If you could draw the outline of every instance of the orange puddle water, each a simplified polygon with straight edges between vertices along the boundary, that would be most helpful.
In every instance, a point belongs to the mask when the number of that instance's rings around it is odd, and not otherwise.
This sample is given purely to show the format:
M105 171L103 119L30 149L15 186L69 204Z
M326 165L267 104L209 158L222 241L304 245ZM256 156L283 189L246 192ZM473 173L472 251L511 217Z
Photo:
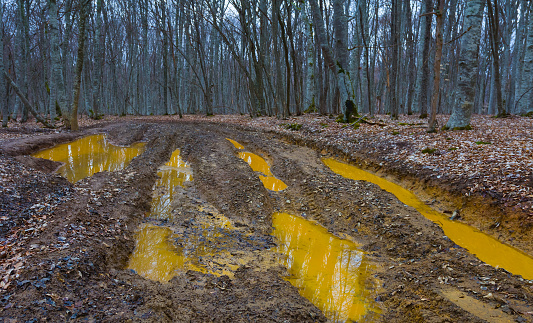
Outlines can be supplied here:
M174 276L177 269L183 267L184 263L184 258L173 245L171 240L173 233L170 228L146 224L140 230L136 236L136 245L135 250L129 260L128 269L133 269L140 275L149 279L163 282L167 282Z
M372 305L364 286L365 280L369 277L371 268L362 251L358 250L356 244L351 241L338 238L328 232L325 228L303 218L285 213L274 213L272 218L274 228L272 235L277 238L278 245L276 251L285 255L280 262L286 267L291 275L287 280L293 285L299 289L301 295L309 300L315 305L332 321L339 322L360 320L368 311L378 311Z
M156 192L152 200L150 213L148 217L159 219L170 219L171 217L173 195L176 187L184 185L184 182L193 180L192 173L190 165L181 158L179 148L173 152L169 162L158 169L158 175L159 177L155 185Z
M181 158L179 148L173 152L169 162L159 168L158 172L159 178L156 182L150 212L147 216L148 219L166 220L170 227L144 224L136 235L136 247L129 260L128 269L134 270L140 275L146 278L162 282L167 282L179 272L190 270L218 276L224 275L233 276L232 270L236 270L242 263L239 259L235 259L225 248L231 247L230 243L223 233L235 229L230 220L212 208L198 207L199 215L195 218L194 229L181 235L175 234L171 226L173 218L172 214L174 198L177 188L183 186L184 182L193 180L191 166ZM174 241L180 240L180 248L176 247Z
M462 223L453 221L441 213L434 210L416 197L413 193L398 185L351 165L340 162L330 158L326 158L322 160L332 171L344 177L355 180L361 180L370 182L395 195L401 202L414 208L427 218L440 226L448 238L458 245L466 249L471 253L475 255L482 261L494 267L500 267L516 275L520 275L524 278L529 280L533 279L533 258L522 252L510 246L505 244L490 236L472 227Z
M231 139L227 138L225 139L229 141L235 146L236 149L244 149L244 146L241 144Z
M259 177L262 182L264 187L272 191L281 191L287 188L287 185L282 181L278 179L273 175L267 162L260 156L250 152L239 152L238 157L242 159L249 164L253 171L263 173ZM238 149L244 149L244 146L233 140L226 138L229 141Z
M70 143L62 144L52 148L33 154L32 157L42 158L65 163L58 169L58 173L73 183L99 172L106 171L116 171L124 169L131 161L135 157L142 153L145 148L145 143L140 142L136 143L129 147L121 147L113 145L108 141L105 134L97 134L82 138Z

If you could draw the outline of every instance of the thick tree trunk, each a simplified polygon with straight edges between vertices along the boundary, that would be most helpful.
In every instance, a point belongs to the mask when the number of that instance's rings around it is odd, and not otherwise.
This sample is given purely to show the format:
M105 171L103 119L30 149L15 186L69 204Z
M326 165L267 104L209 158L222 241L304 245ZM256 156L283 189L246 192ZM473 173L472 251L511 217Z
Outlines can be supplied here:
M447 123L446 127L450 129L463 129L470 125L470 120L473 109L473 105L475 94L475 88L477 77L478 58L483 14L485 4L485 0L471 0L467 2L465 10L465 21L462 29L466 32L462 38L461 51L459 62L458 89L457 102L453 107L452 114Z
M420 19L424 19L424 21L421 25L420 39L422 39L422 53L420 62L421 66L417 79L419 82L417 89L419 101L418 102L418 106L420 113L420 118L427 118L428 94L430 71L429 67L430 65L430 50L431 28L431 22L432 18L429 14ZM429 13L432 8L432 0L424 0L424 5L423 14Z
M310 10L308 6L305 6L305 1L302 5L304 6L302 10L305 12L304 17L304 26L306 38L306 57L307 61L306 80L306 92L304 105L305 109L310 111L317 108L316 107L317 104L315 96L315 53L315 48L313 40L313 27L312 27Z
M98 119L100 114L100 107L102 103L100 90L101 88L102 78L103 62L104 44L102 36L102 21L101 16L102 12L103 0L97 0L96 23L95 37L94 44L95 42L94 58L95 58L92 90L92 116L96 119Z
M436 28L436 47L434 63L434 84L431 102L431 108L429 121L428 128L428 132L435 132L436 130L437 122L436 121L437 109L439 101L441 59L442 57L443 37L442 32L443 28L444 12L444 0L438 0L438 8Z
M50 35L51 58L52 70L50 80L50 103L49 107L51 112L54 111L54 115L58 112L63 115L65 115L69 109L66 103L66 97L63 73L61 63L59 40L59 33L57 13L57 7L56 0L50 0L49 3ZM51 123L54 123L55 115L51 119Z
M354 95L353 91L347 70L347 49L344 35L347 27L346 22L346 17L344 13L344 8L341 0L335 0L334 5L334 12L337 11L336 18L334 25L339 29L336 41L337 56L338 60L335 60L331 49L327 41L325 28L321 13L318 5L317 0L310 0L311 10L313 18L315 30L327 67L331 70L342 97L347 99L343 103L346 107L344 119L348 120L351 114L357 114L357 108L353 102Z
M74 85L73 92L73 106L70 115L66 116L70 121L70 129L76 131L79 129L78 122L78 109L80 93L81 81L82 74L84 61L85 43L86 35L86 22L88 14L90 10L91 0L80 0L79 28L78 43L78 50L76 66L76 72Z

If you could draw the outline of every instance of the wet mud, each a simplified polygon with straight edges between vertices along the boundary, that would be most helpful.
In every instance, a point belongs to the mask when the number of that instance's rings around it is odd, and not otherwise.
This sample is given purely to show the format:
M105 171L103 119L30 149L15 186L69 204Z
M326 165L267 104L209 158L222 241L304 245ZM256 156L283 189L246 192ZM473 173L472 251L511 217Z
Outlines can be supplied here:
M57 201L46 215L46 224L25 242L28 252L15 284L4 289L0 298L0 316L4 322L32 320L114 322L174 322L179 321L278 322L357 321L406 322L533 322L533 284L522 277L489 265L449 239L438 225L375 184L343 177L335 173L322 163L322 157L343 157L289 143L273 134L203 123L141 123L129 122L82 130L77 134L60 133L9 141L0 151L3 160L28 173L17 186L23 205L7 191L2 196L3 223L13 223L1 233L2 238L25 225L24 220L15 221L20 213L39 203L40 195L29 193L41 190ZM351 242L368 267L357 279L358 298L366 309L358 318L332 314L306 293L305 288L295 283L280 236L276 236L276 215L283 213L312 221L331 234L331 238ZM139 141L145 142L145 149L123 169L101 172L72 183L53 172L49 161L28 156L41 150L97 133L106 133L110 142L118 146L127 146ZM262 157L272 174L288 186L280 192L267 189L259 177L269 174L253 170L238 152L248 152ZM137 246L160 256L163 272L144 276L131 263ZM182 178L169 189L164 185L166 173L183 171L183 165L172 164L177 149L181 158L190 168L190 180ZM165 216L154 216L154 197L162 197ZM154 235L157 242L143 246L143 235ZM227 137L243 145L244 151L230 142ZM28 213L26 220L36 216ZM29 173L38 170L34 178Z

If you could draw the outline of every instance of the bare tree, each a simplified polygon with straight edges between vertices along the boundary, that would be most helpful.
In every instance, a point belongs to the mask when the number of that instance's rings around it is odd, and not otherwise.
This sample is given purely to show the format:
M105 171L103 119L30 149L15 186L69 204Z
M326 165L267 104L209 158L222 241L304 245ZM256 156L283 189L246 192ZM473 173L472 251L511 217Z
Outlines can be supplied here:
M8 120L9 114L7 102L6 88L5 83L5 78L1 76L5 73L4 54L4 25L3 27L4 21L4 14L3 16L4 8L4 1L0 0L0 110L2 114L2 127L8 127Z
M481 33L482 19L485 2L484 0L472 0L467 2L465 10L465 18L463 26L463 30L466 32L462 38L460 60L459 58L458 93L457 97L459 102L453 106L452 114L447 123L446 127L450 129L464 129L470 125L470 120L473 108L477 76L478 58Z
M86 25L87 17L89 13L91 5L91 0L80 0L79 26L78 27L79 31L78 44L78 51L76 65L76 72L74 85L73 92L73 104L72 108L66 118L69 122L68 121L67 127L75 131L79 130L78 121L78 109L80 93L81 82L81 78L83 69L85 45L86 33Z
M437 0L438 3L436 15L436 47L434 63L434 84L431 102L431 108L429 121L428 126L428 132L435 132L437 124L436 120L437 110L439 100L440 86L440 74L442 53L443 41L443 35L442 35L444 15L444 0Z

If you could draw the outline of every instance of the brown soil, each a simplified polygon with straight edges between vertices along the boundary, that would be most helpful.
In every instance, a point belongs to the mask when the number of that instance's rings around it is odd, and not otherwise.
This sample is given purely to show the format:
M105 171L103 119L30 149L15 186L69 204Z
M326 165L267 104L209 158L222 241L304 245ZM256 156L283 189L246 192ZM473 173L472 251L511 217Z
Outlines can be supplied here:
M346 179L331 172L319 159L328 153L327 147L309 148L291 143L278 135L236 127L195 122L159 123L128 122L104 125L74 133L49 133L5 141L0 150L0 162L5 165L0 197L3 220L0 229L1 242L16 234L23 237L18 253L23 265L0 296L0 322L63 321L71 320L117 322L131 321L166 322L181 321L276 322L327 321L322 313L283 278L287 271L272 260L271 214L279 210L318 221L336 236L346 234L359 243L376 266L374 276L379 282L372 295L383 313L370 313L366 321L413 322L533 322L533 284L503 270L488 266L446 238L440 228L375 185ZM175 148L180 148L183 156L193 167L194 180L187 193L177 199L173 210L177 217L173 227L184 232L194 227L193 220L202 216L195 206L204 205L214 208L237 224L239 231L231 238L239 241L238 248L250 260L235 271L234 277L221 277L190 271L179 274L168 283L152 282L124 268L134 247L134 234L149 210L157 168L166 162ZM106 132L113 143L125 145L141 139L147 142L147 150L122 171L100 173L73 184L52 173L57 164L26 156L55 144L98 132ZM227 136L245 145L246 150L263 155L271 163L273 173L289 186L284 192L271 192L265 189L255 173L237 155ZM4 250L1 259L14 256ZM421 192L425 185L418 183Z

